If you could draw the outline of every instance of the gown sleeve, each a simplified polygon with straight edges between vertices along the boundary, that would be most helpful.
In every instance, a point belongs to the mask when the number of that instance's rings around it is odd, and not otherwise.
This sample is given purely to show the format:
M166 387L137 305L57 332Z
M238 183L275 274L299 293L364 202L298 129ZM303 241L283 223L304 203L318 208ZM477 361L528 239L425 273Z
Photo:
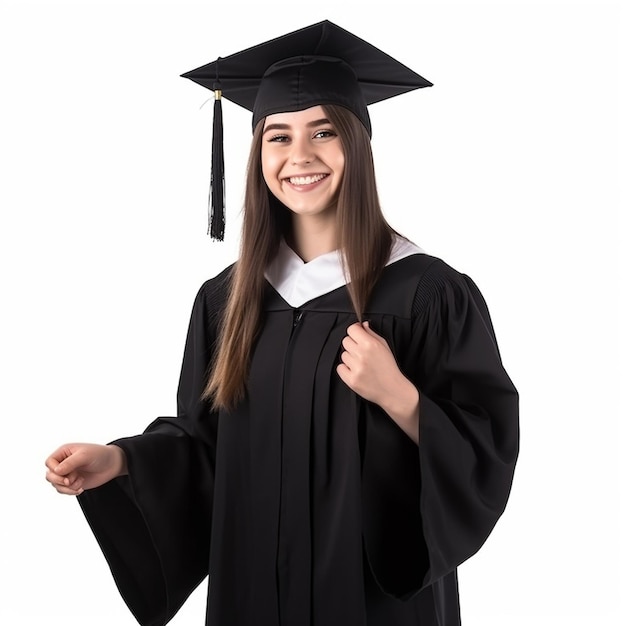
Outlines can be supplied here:
M469 277L460 274L438 259L423 273L414 297L411 336L399 362L404 373L420 391L420 423L419 446L415 445L377 405L368 404L366 408L366 445L363 466L364 541L371 569L380 587L389 595L407 600L422 589L442 579L481 547L504 510L510 492L518 451L518 394L503 366L487 306L479 290Z
M129 476L120 477L98 488L83 492L78 500L109 565L120 593L138 622L144 626L165 625L175 614L192 591L207 576L210 541L218 417L201 398L216 338L219 317L225 300L227 271L201 286L194 303L185 347L177 398L177 417L158 417L141 435L112 441L126 452Z

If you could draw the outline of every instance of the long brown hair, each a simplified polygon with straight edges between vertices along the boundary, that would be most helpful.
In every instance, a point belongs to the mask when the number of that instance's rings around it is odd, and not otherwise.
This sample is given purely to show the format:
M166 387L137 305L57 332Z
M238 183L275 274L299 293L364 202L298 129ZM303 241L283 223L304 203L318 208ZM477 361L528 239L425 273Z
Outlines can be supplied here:
M229 409L243 399L253 345L261 325L262 298L265 287L264 271L276 255L282 237L287 235L291 223L289 210L271 194L263 178L261 166L261 146L264 123L262 119L255 128L248 164L240 255L234 268L229 296L221 326L218 347L203 397L211 399L215 409ZM336 213L338 244L344 255L344 270L350 279L347 287L357 318L361 320L371 292L387 261L391 247L393 231L383 217L376 187L373 159L369 137L365 128L355 115L343 107L335 105L322 105L326 115L341 140L345 158L345 165L338 196Z

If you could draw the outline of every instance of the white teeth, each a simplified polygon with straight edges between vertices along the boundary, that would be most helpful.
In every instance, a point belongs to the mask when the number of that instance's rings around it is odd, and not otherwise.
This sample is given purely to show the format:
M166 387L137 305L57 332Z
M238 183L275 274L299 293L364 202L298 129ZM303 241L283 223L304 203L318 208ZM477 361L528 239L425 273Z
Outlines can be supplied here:
M309 185L319 181L326 177L326 174L317 174L319 175L292 177L288 179L291 184L300 186L305 185Z

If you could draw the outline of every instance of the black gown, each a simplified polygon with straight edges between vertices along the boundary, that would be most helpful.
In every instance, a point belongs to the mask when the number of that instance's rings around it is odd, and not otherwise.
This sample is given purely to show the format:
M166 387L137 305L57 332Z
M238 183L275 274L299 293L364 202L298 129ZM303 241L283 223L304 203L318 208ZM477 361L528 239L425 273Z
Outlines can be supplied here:
M502 365L487 307L474 282L434 257L418 253L386 266L366 310L372 329L386 338L402 371L420 389L420 444L416 446L381 408L356 396L335 372L347 327L356 321L345 285L294 309L267 283L263 327L253 352L246 398L233 412L215 414L200 399L232 268L203 284L194 303L178 392L178 418L157 418L142 435L116 441L127 453L129 475L80 495L79 501L109 564L121 594L141 625L168 623L194 588L209 574L208 626L456 626L460 624L456 567L480 548L502 513L509 495L518 448L518 395Z

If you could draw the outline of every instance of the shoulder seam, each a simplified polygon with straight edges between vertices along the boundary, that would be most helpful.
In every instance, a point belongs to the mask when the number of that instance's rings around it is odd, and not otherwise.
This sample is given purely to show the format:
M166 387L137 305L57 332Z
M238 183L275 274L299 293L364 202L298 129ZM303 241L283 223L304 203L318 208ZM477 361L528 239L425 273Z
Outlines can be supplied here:
M412 308L412 318L414 319L421 315L425 310L433 295L439 292L452 274L460 277L464 276L447 264L441 259L434 256L432 261L425 269L420 278L415 291ZM433 273L434 268L439 268L440 272L438 275Z

